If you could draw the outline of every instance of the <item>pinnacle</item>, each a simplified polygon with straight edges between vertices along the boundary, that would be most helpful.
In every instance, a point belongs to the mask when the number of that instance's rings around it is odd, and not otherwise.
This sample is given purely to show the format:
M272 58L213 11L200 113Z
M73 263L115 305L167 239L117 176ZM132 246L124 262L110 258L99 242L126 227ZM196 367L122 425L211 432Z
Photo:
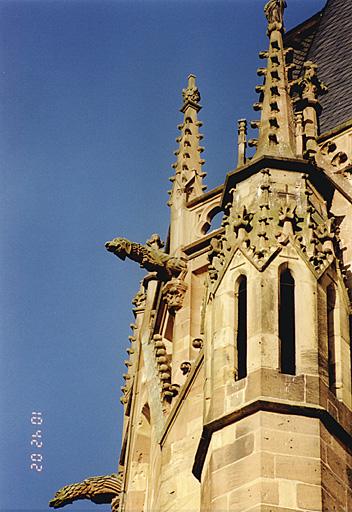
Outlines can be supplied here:
M267 67L258 69L257 74L263 77L263 83L256 87L256 92L260 94L259 101L252 107L257 111L261 111L261 121L251 124L259 128L257 144L256 157L264 155L288 157L294 157L296 153L293 107L290 95L290 78L293 70L292 59L292 50L284 50L282 35L284 31L283 13L287 3L283 0L269 0L264 9L268 22L267 33L269 37L269 51L260 52L260 57L267 60Z
M200 100L200 94L196 82L196 77L193 73L188 75L187 87L182 90L183 104L181 110L184 117L183 122L178 127L180 133L176 140L178 147L174 153L178 159L172 166L175 170L175 174L173 182L173 186L170 203L174 205L174 197L182 197L186 196L187 201L202 194L204 187L202 180L205 175L202 170L202 165L206 162L199 156L204 152L204 147L200 145L203 135L199 132L202 122L198 120L198 113L201 109Z

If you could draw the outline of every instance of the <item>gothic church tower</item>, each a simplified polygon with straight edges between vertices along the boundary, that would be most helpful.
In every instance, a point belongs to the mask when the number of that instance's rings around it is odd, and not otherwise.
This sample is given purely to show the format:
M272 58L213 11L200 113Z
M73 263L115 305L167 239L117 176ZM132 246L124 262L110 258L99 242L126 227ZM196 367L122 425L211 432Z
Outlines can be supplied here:
M238 123L238 165L218 188L205 193L200 126L200 94L193 74L183 92L182 116L169 202L171 216L170 233L165 249L158 235L153 235L144 246L119 237L105 244L108 250L122 259L131 258L148 271L133 302L135 321L132 325L123 389L124 427L118 474L95 478L61 489L51 503L54 508L81 498L111 504L114 512L309 512L352 512L352 397L351 393L352 135L351 97L343 111L333 106L340 104L334 76L332 93L320 76L320 63L310 59L320 53L322 75L327 74L328 46L318 49L317 40L329 31L332 39L337 16L352 16L352 9L340 0L329 0L322 12L284 35L284 0L271 0L264 6L267 20L268 50L259 53L265 64L257 71L263 82L256 87L260 97L254 108L259 116L250 126L258 131L257 138L247 139L247 120ZM222 227L211 231L212 218L223 211ZM247 145L256 148L252 157L247 156Z

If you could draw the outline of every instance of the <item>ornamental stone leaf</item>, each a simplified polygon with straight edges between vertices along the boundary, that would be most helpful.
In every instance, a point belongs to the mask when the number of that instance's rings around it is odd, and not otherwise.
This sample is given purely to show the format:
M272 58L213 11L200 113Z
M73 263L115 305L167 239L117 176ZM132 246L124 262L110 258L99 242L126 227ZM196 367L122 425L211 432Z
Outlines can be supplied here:
M200 94L197 87L189 87L182 90L182 94L184 102L185 103L190 102L194 103L198 103L200 100Z
M318 67L316 64L311 61L306 61L304 64L304 71L303 75L294 82L292 87L294 92L296 90L302 99L312 100L316 100L320 96L327 93L328 88L319 78L317 73Z

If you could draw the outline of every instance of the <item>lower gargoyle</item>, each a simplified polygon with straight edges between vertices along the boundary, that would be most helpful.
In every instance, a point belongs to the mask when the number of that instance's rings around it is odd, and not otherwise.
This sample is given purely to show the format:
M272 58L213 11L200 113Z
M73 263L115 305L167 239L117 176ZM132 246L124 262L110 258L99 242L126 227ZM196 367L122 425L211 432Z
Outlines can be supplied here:
M141 267L151 272L156 272L159 278L165 281L178 276L182 271L186 269L186 263L182 259L173 257L163 252L161 249L163 245L160 239L159 235L152 235L151 239L147 241L145 245L129 241L128 239L122 238L116 238L111 241L106 242L105 246L108 251L112 252L124 261L126 257L139 263Z
M87 499L97 504L110 504L118 497L121 492L122 482L122 473L114 474L93 477L86 479L82 482L69 485L63 487L57 491L53 499L49 502L49 506L55 508L59 508L71 503L76 500Z

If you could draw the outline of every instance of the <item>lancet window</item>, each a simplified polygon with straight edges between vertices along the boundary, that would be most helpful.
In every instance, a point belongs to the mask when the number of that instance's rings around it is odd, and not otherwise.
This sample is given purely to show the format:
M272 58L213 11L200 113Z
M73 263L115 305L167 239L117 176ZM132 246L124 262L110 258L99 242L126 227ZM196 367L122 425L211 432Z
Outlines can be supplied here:
M295 375L296 369L296 358L295 335L295 284L294 279L289 269L285 268L280 274L279 307L279 338L280 342L279 351L279 367L281 372L288 374Z
M247 280L246 276L242 275L238 278L236 285L235 300L236 326L235 333L236 341L235 339L237 356L236 380L239 380L247 376Z

